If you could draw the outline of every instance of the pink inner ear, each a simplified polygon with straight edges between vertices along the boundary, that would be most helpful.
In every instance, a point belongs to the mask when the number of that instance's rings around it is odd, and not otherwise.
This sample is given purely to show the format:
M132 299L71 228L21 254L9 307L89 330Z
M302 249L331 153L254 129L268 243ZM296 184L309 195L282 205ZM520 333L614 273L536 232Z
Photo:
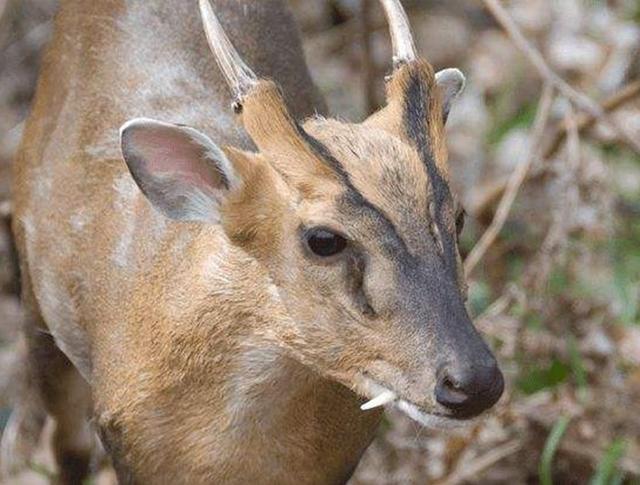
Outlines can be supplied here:
M182 182L196 187L203 191L223 188L224 182L222 175L215 167L212 161L206 160L206 148L200 144L187 132L177 127L154 126L135 131L132 141L136 151L145 163L145 168L152 176L159 177L170 176Z

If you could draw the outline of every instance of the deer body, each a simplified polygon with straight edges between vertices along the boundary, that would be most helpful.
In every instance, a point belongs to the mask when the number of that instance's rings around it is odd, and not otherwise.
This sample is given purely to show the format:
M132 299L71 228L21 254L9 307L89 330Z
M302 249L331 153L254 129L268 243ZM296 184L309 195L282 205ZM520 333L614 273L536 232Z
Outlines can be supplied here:
M284 174L264 161L275 152L270 131L284 130L302 152L290 159L332 158L317 147L340 137L318 121L287 132L287 120L307 118L325 107L310 80L293 21L281 1L214 1L214 9L250 67L281 85L285 106L266 83L242 93L244 131L230 108L234 99L210 53L195 2L65 0L62 4L16 167L14 230L20 254L30 363L47 411L56 421L54 444L62 482L74 483L86 475L94 436L86 418L91 415L122 483L339 483L347 480L374 434L381 411L361 412L362 395L369 397L396 382L411 416L434 380L434 370L416 387L398 370L425 360L419 349L396 361L388 372L381 330L368 341L351 333L366 331L369 322L322 333L323 322L337 323L344 318L325 308L332 281L318 294L307 281L324 283L322 269L301 281L309 268L297 266L298 228L287 225L293 211L300 210L308 220L318 220L327 209L319 205L323 198L340 199L345 183L362 198L382 200L376 193L369 194L355 171L341 181L311 160L304 184L300 168ZM180 181L147 175L147 153L165 163L165 153L185 162ZM366 273L367 290L354 289L355 307L344 315L369 315L376 286ZM216 141L214 146L194 130L137 120L122 127L122 149L130 169L123 163L117 128L132 118L149 117L195 127ZM417 159L415 153L390 136L387 143L395 157ZM361 274L364 260L353 255L339 275ZM243 192L217 212L209 214L210 207L241 186ZM221 164L213 171L191 163L195 153ZM464 348L486 353L471 329ZM409 246L410 254L427 246L408 235ZM390 115L380 112L366 129L383 131L375 126ZM275 111L258 124L259 109L273 105ZM331 341L333 335L358 343L353 348ZM428 183L429 172L416 168L418 180ZM334 149L335 157L346 161L351 154ZM176 198L157 200L177 186ZM407 292L425 277L418 271ZM359 137L358 127L350 127L346 136ZM254 142L263 153L253 162ZM409 350L424 345L417 342L401 345ZM350 296L335 308L350 308ZM214 183L192 189L192 181ZM389 339L394 342L405 339L405 331ZM454 304L448 314L462 315Z
M251 146L233 119L230 94L210 55L195 4L172 2L134 2L126 9L115 2L64 2L57 20L56 36L47 57L16 175L16 227L27 278L34 292L35 303L55 341L94 389L98 423L103 408L106 428L135 415L137 429L121 424L144 444L141 459L149 471L175 484L188 469L204 483L219 476L244 482L269 476L281 483L307 475L311 469L343 480L371 438L377 419L360 411L358 398L338 385L321 379L264 344L269 341L251 328L266 326L279 305L273 303L268 276L247 255L231 246L219 229L170 224L144 201L119 154L117 128L130 118L144 114L205 128L228 143ZM280 2L246 2L227 2L232 26L261 29L278 21L280 39L261 52L246 51L255 66L262 55L266 73L282 82L293 95L292 107L303 118L322 106L312 88L303 60L289 51L297 34L292 24L282 26ZM199 339L221 341L217 354L196 356ZM279 448L284 469L271 469L260 457ZM185 375L185 364L210 374L198 384ZM206 317L208 329L197 336L191 333ZM332 411L335 405L346 405L353 417ZM141 382L158 373L168 378L162 382ZM227 386L233 390L228 400L215 390ZM107 227L114 236L101 239ZM177 292L168 300L165 292ZM190 358L208 360L189 363ZM342 449L344 456L331 456ZM305 384L292 389L295 381ZM309 404L317 399L323 406ZM162 430L164 421L171 431Z

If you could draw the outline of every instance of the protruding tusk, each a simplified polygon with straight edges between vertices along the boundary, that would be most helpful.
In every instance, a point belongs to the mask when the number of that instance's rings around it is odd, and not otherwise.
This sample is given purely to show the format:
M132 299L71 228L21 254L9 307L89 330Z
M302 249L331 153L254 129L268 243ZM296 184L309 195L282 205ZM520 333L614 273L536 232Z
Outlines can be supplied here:
M235 97L241 99L257 82L257 78L253 71L246 65L228 38L221 25L210 3L210 0L200 0L199 3L204 28L209 45L222 72Z
M390 390L386 390L374 398L365 403L361 405L360 409L364 411L365 410L369 410L386 404L393 401L397 398L396 394Z
M416 50L408 19L406 14L399 0L380 0L385 12L389 26L392 41L393 53L393 63L394 67L416 59Z

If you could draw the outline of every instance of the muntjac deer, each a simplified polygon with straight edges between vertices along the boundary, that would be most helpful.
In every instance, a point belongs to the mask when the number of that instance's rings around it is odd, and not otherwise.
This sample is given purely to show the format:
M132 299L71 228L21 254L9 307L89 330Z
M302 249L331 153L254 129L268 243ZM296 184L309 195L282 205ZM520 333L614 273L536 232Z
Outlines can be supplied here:
M454 68L435 73L429 63L417 57L405 14L398 0L382 0L393 40L393 71L387 82L387 106L358 124L321 117L325 107L310 79L293 19L281 0L204 0L196 1L150 0L62 0L16 167L14 231L21 261L23 297L27 313L25 332L31 376L47 414L55 421L53 443L61 483L79 483L88 473L96 429L122 483L339 483L347 481L374 435L384 405L394 405L425 426L453 426L490 408L502 394L503 379L493 356L471 323L464 306L466 291L457 244L463 212L450 187L443 125L465 78ZM25 423L18 406L4 444L6 457Z

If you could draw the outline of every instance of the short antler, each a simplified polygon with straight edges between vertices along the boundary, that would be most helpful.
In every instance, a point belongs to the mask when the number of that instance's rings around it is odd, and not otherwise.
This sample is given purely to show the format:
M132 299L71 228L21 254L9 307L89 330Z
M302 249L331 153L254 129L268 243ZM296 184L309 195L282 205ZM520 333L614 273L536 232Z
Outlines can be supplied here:
M240 100L246 95L249 90L257 84L258 80L255 74L244 62L229 40L220 23L210 3L210 0L200 0L199 2L204 28L209 45L220 68L225 78L235 97Z
M246 65L230 41L217 17L209 0L199 0L202 19L209 45L224 76L235 97L234 110L243 116L238 118L260 152L275 154L277 159L287 161L289 171L295 164L304 164L304 171L315 170L327 171L327 167L319 163L312 148L305 137L304 130L290 114L283 96L278 87L272 80L260 78ZM295 157L291 158L290 153L296 153Z
M394 67L410 62L416 59L416 50L408 19L406 14L399 0L380 0L385 12L389 26L392 41L393 51L393 63Z

